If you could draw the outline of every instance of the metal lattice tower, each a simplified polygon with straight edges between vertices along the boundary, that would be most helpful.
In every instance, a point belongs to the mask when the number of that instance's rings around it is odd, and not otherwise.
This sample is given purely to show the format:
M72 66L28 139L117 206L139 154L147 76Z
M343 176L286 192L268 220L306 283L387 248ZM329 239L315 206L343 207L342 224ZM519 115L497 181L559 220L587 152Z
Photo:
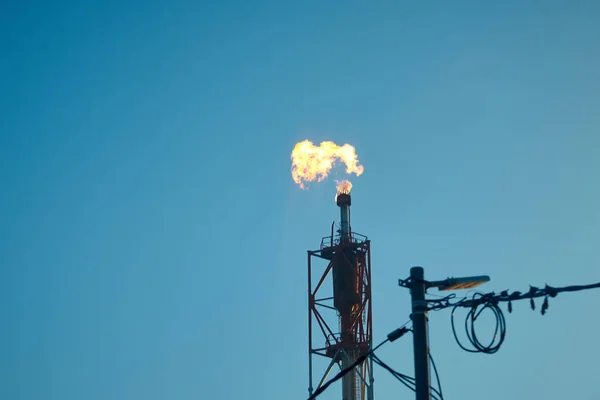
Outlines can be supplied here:
M341 370L353 364L360 356L369 352L372 347L371 280L370 242L365 236L352 232L350 224L350 212L351 198L349 194L339 194L336 200L341 216L339 230L335 234L333 225L331 235L323 238L319 250L308 251L309 364L309 394L323 385L336 364ZM373 400L373 363L368 358L342 379L342 400ZM313 386L313 360L316 355L330 360L315 388ZM325 282L331 281L333 294L322 297L320 293L326 292Z

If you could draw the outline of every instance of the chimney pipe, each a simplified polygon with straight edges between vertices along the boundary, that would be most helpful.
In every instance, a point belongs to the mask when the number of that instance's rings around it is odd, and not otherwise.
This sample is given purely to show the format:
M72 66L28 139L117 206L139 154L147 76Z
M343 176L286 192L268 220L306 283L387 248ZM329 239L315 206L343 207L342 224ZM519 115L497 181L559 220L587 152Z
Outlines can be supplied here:
M340 231L341 237L341 242L346 242L350 241L351 237L350 215L351 195L343 193L337 196L336 202L340 209L340 217L341 227Z

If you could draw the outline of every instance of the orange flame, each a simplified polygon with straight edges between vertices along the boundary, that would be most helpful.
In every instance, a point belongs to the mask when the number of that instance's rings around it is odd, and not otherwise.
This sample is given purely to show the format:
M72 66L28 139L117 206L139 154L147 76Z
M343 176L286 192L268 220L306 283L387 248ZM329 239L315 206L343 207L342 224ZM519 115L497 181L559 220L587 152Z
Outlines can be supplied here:
M344 181L336 181L336 185L337 191L335 198L336 202L337 200L338 195L343 194L350 194L352 187L353 186L351 182L347 180L342 180Z
M292 164L292 175L293 179L302 189L306 188L306 183L316 180L320 182L326 178L337 160L341 161L346 167L346 174L352 174L353 173L359 176L363 173L364 169L362 165L358 165L358 158L354 147L349 144L339 146L330 141L324 141L319 146L315 146L310 140L305 140L296 144L291 154Z

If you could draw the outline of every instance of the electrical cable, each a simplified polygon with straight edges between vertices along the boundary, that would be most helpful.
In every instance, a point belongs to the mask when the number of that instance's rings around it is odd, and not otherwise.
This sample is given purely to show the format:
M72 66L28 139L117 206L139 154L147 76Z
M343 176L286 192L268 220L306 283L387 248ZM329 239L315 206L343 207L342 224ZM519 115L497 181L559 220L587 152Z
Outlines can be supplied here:
M545 297L541 309L542 316L548 309L548 297L555 297L562 292L571 292L596 288L600 288L600 283L587 285L577 285L555 288L547 285L541 289L531 286L529 292L523 293L517 291L509 294L506 290L497 295L493 292L485 294L476 293L470 298L462 298L458 301L452 302L456 295L451 294L440 299L427 299L426 303L433 304L427 309L436 311L452 307L451 322L453 333L456 341L461 348L467 352L491 354L497 352L505 340L506 330L506 321L503 313L498 304L502 302L508 302L508 311L512 313L512 301L530 299L531 308L535 310L534 298ZM393 342L411 329L404 328L408 323L388 334L386 339L373 349L357 358L353 364L338 373L330 380L316 390L307 400L313 400L333 383L340 379L369 357L376 363L389 372L408 388L415 391L415 379L394 370L377 357L374 352L387 342ZM475 322L484 310L489 310L493 313L496 320L496 324L493 337L487 345L482 344L475 331ZM454 320L455 310L460 307L470 308L465 319L465 330L467 337L474 349L469 349L461 343L456 332ZM437 369L433 357L429 354L436 377L438 388L430 387L432 393L431 397L435 400L443 400L442 389ZM399 280L399 286L409 287L410 279L404 280Z
M436 374L436 379L438 387L439 395L441 399L441 400L445 399L443 397L443 393L441 384L440 379L436 365L432 355L431 356L431 352L429 352L429 357L434 370L435 376Z
M587 285L576 285L561 287L552 287L547 285L543 288L530 287L529 291L524 293L517 291L510 293L507 289L498 294L493 292L485 294L475 293L470 297L464 297L456 300L456 294L450 294L444 297L438 296L434 299L426 299L427 311L436 311L452 307L451 324L454 337L458 345L465 351L475 353L493 354L497 352L504 342L506 335L506 320L503 312L499 306L499 302L508 302L508 312L512 313L512 302L529 298L531 309L535 310L535 298L545 297L540 310L544 316L549 307L549 297L555 298L561 292L572 292L591 289L600 288L600 282ZM491 311L496 321L493 336L488 344L483 344L477 335L474 322L479 319L482 313L487 310ZM465 318L465 331L472 348L468 348L459 340L456 330L454 318L456 309L460 307L470 309ZM392 369L374 354L370 354L372 361L385 369L395 377L405 386L413 391L416 391L416 380ZM430 386L431 398L435 400L443 400L443 392L437 367L431 353L428 354L436 377L438 389ZM413 281L412 277L404 280L398 280L399 286L411 289ZM428 287L434 286L432 282L420 281Z
M331 379L316 390L313 394L309 396L308 400L312 400L322 393L332 384L343 377L357 366L361 364L372 352L372 351L357 358L357 360L350 366L341 371L337 374ZM390 340L386 338L383 342L379 344L376 348L378 348Z
M476 304L470 309L465 318L465 330L467 337L473 348L471 349L464 346L457 335L454 321L456 308L460 307L460 304L455 305L451 314L451 323L453 334L458 345L467 352L476 353L494 354L499 350L505 339L506 331L506 321L503 313L496 303L489 302L481 304ZM496 320L493 337L487 345L482 344L476 333L475 322L484 310L491 310Z
M427 307L428 311L432 310L435 311L443 309L448 307L448 306L451 302L449 301L456 298L456 294L452 293L448 295L440 298L434 299L426 299L425 302L430 305Z
M396 378L405 386L411 390L415 391L414 385L416 384L414 378L405 375L398 372L394 370L382 361L375 355L373 354L371 357L376 364L387 370L390 374Z
M410 331L409 329L404 327L411 321L407 321L404 325L388 334L386 339L378 345L368 352L358 357L356 361L350 366L341 371L337 374L331 379L321 386L317 388L313 394L309 396L308 400L312 400L322 393L332 384L342 378L369 357L373 355L375 351L388 342L392 342L396 340L402 336L406 333Z
M371 356L374 362L389 372L393 376L397 379L405 386L414 392L416 391L416 379L396 371L389 366L380 359L374 353ZM437 400L443 400L443 396L441 392L434 387L430 386L432 399Z
M416 379L396 371L385 363L373 352L370 357L377 364L386 370L402 383L405 386L414 392L416 391ZM439 390L436 390L434 387L430 386L432 393L431 395L434 400L443 400L443 395L441 390L441 386L439 376L437 370L430 353L430 358L433 364L436 375ZM409 332L407 331L413 332L412 328L409 329L404 327L412 321L409 320L400 328L393 332L388 335L388 338L396 332L398 331Z
M585 285L576 285L561 287L552 287L546 284L544 288L539 288L531 286L527 292L513 291L511 294L507 289L498 294L491 292L486 294L476 293L470 298L464 298L451 303L449 296L439 300L428 300L432 303L445 303L443 304L437 304L436 310L457 306L471 308L477 305L488 303L495 303L496 305L501 302L508 302L509 312L512 312L512 301L527 299L531 299L531 308L535 310L534 298L544 297L545 299L541 311L544 315L548 308L548 297L555 298L559 293L566 292L572 292L600 288L600 283Z
M493 292L484 294L476 293L469 298L462 298L452 302L454 298L450 295L439 299L430 299L426 300L429 305L428 310L436 311L452 307L451 324L454 337L459 347L468 352L475 353L493 354L497 352L504 342L506 334L506 321L503 311L499 308L499 303L504 302L508 303L508 310L510 314L513 310L512 301L529 299L531 309L535 310L535 298L545 297L540 310L544 316L549 307L549 298L553 298L563 292L572 292L591 289L600 288L600 283L586 285L576 285L561 287L552 287L546 284L543 289L531 286L527 292L514 291L510 293L507 289L498 294ZM488 344L483 344L477 335L475 327L475 322L485 310L491 311L496 321L493 337ZM465 346L458 337L455 325L455 312L458 307L470 308L465 319L465 331L472 348Z

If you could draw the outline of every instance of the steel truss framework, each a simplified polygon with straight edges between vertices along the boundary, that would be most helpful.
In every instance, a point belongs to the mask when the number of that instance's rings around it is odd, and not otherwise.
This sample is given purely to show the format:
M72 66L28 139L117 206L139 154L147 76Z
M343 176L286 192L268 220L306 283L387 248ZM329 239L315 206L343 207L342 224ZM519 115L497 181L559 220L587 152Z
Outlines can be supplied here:
M366 239L362 240L353 235L350 242L342 243L331 241L332 246L322 245L320 250L308 251L308 294L309 366L309 395L324 384L336 364L340 368L366 353L372 348L372 309L370 241ZM355 305L347 315L341 315L334 306L334 296L320 298L319 294L328 276L333 273L334 263L336 268L353 268L356 272L359 304ZM368 358L351 372L355 388L351 390L353 399L342 400L373 400L373 362ZM321 376L316 387L313 387L313 359L316 355L330 359L329 365ZM322 269L324 262L312 263L318 260L327 260L326 268ZM354 257L348 257L344 254L354 254ZM332 328L339 325L338 329Z

